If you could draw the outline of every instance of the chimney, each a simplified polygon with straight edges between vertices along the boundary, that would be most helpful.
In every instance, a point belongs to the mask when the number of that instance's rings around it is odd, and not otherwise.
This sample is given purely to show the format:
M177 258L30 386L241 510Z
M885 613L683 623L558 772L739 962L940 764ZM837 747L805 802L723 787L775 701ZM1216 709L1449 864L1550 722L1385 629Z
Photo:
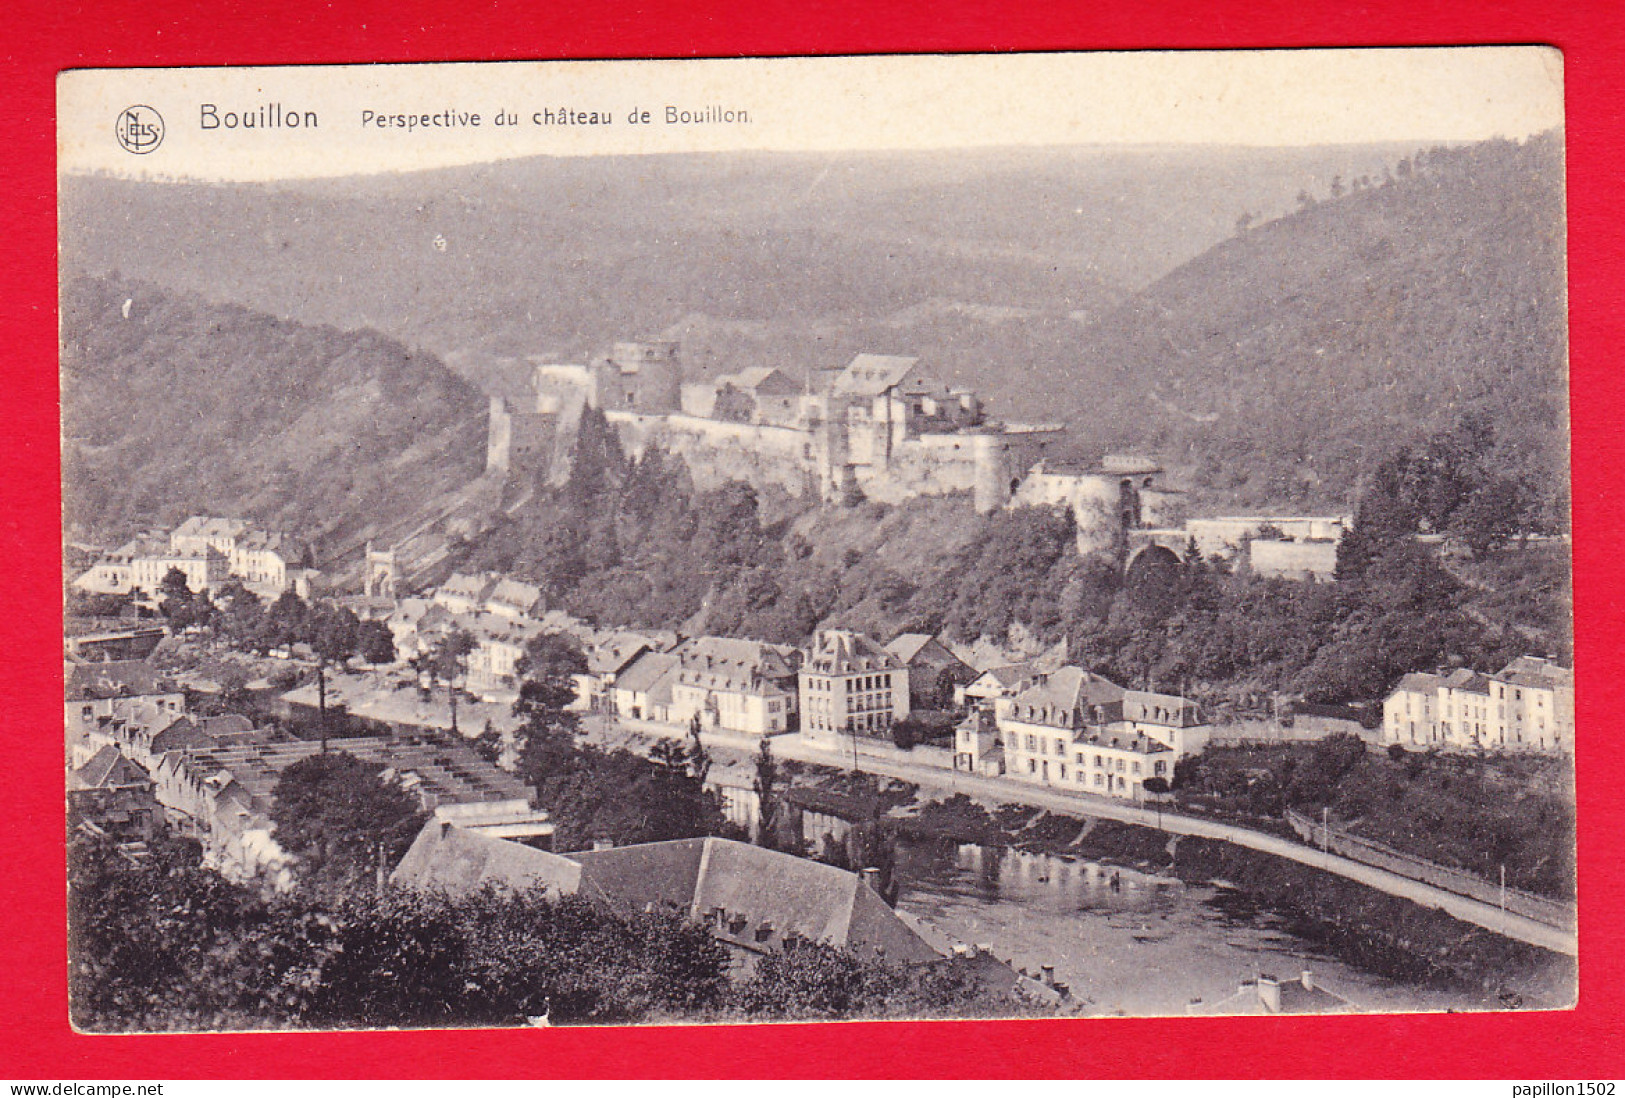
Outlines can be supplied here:
M1257 983L1258 994L1261 1002L1270 1013L1279 1013L1281 1009L1280 985L1274 977L1268 975L1260 974Z
M860 877L863 883L878 894L881 886L880 875L880 869L876 867L865 867L860 872Z
M1305 969L1301 973L1301 981L1302 985L1305 990L1314 990L1315 986L1311 970Z
M1042 977L1042 981L1047 987L1055 987L1055 966L1046 964L1041 966Z
M611 850L615 848L614 840L606 838L598 838L593 841L593 851L604 851Z

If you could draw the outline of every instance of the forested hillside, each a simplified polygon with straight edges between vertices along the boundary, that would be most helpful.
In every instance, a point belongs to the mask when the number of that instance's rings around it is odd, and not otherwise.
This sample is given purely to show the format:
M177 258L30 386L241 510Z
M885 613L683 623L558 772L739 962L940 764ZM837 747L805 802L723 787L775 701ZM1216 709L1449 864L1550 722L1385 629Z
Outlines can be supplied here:
M1497 426L1497 461L1512 475L1543 484L1554 501L1567 485L1566 323L1562 145L1554 133L1519 144L1504 141L1419 153L1399 163L1391 182L1337 181L1331 191L1305 195L1300 212L1246 231L1184 265L1088 328L1076 346L1077 357L1110 368L1108 383L1099 391L1056 385L1056 405L1071 421L1110 444L1143 447L1189 467L1199 497L1255 506L1326 506L1349 502L1355 479L1400 447L1425 442L1473 413Z
M215 305L130 280L86 278L67 284L62 299L62 402L65 520L70 530L121 535L131 526L169 525L193 513L240 515L315 541L322 534L405 518L437 496L464 485L484 468L485 400L432 357L373 332L304 326L239 307Z

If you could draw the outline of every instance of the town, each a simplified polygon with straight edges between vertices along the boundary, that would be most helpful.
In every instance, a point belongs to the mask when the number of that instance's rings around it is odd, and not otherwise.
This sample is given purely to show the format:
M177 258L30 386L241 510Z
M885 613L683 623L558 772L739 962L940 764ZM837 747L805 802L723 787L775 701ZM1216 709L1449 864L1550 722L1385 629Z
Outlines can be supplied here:
M1217 717L1180 692L1113 680L1077 659L1075 648L1019 635L976 638L818 627L799 644L665 628L599 626L550 603L543 586L522 575L455 571L425 586L396 549L368 545L360 561L319 561L296 533L262 530L245 518L198 515L100 554L71 583L66 712L70 823L138 867L169 837L197 843L203 866L248 889L285 894L333 855L289 840L289 775L318 774L340 756L409 805L414 835L368 833L348 872L369 887L468 893L487 883L590 898L609 912L668 910L700 924L727 951L733 981L758 973L761 960L816 942L889 964L966 964L1006 1008L1088 1012L1044 957L952 936L896 909L894 873L872 839L881 819L924 818L962 800L1117 820L1172 835L1211 835L1369 883L1524 943L1572 954L1572 904L1445 865L1285 808L1273 820L1226 815L1192 777L1212 751L1303 751L1320 744L1379 760L1565 757L1574 747L1573 673L1546 655L1520 654L1496 672L1413 667L1375 708L1277 698L1266 713ZM1155 460L1124 454L1081 466L1048 452L1060 429L989 420L976 393L933 382L913 358L867 355L800 387L772 368L684 384L673 343L623 343L587 366L535 365L533 410L491 399L485 476L516 484L567 484L583 417L601 414L634 461L653 448L682 459L698 484L741 481L833 506L957 495L982 514L1030 507L1067 515L1077 552L1127 570L1205 562L1286 583L1333 584L1353 515L1191 517ZM709 798L717 811L651 841L620 842L601 821L583 829L550 812L537 759L558 728L566 751L632 749ZM1281 982L1258 975L1223 1012L1282 1009ZM1322 1011L1350 1006L1305 973L1288 999ZM1255 765L1244 782L1275 779Z

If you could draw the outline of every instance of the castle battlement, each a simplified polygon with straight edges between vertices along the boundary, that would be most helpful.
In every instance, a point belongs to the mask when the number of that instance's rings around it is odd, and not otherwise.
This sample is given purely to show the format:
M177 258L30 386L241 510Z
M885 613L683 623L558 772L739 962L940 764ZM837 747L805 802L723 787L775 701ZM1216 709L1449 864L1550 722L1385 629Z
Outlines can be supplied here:
M816 381L798 382L774 367L752 367L703 383L683 383L676 343L617 343L611 352L585 365L541 364L534 369L535 410L518 414L493 398L487 467L504 472L550 460L585 406L600 409L619 433L625 450L636 457L655 444L684 459L697 486L707 489L733 479L796 496L840 503L861 497L895 505L915 497L969 494L978 512L989 513L1013 501L1070 504L1078 514L1091 513L1082 500L1110 496L1095 480L1116 487L1127 470L1098 473L1085 490L1049 475L1036 487L1026 487L1064 437L1064 425L1005 423L987 420L978 393L932 379L915 356L859 354L843 368L816 372ZM1114 540L1080 532L1080 548Z

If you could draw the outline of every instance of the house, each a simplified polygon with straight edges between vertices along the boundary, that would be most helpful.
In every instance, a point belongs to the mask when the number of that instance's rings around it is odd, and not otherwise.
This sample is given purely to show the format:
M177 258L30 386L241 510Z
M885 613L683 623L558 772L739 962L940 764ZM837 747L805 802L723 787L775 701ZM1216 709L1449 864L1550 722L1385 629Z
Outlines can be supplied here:
M491 883L515 889L540 888L553 895L581 895L607 911L628 916L651 911L678 913L703 926L729 953L734 974L748 974L760 958L809 942L849 949L865 959L927 964L943 959L857 874L753 845L710 836L556 855L431 820L420 833L390 878L397 887L465 893Z
M572 676L576 692L576 707L584 711L593 711L606 708L613 704L613 688L619 674L626 670L642 653L658 649L657 642L644 634L627 631L617 631L606 634L586 648L587 671Z
M67 804L69 827L75 829L86 823L120 842L146 842L152 839L160 810L153 794L153 783L147 773L111 746L105 746L83 765L68 772Z
M1415 747L1437 746L1440 742L1436 708L1440 677L1423 672L1404 675L1384 703L1383 737L1384 743Z
M974 707L955 729L954 769L988 776L1001 776L1005 771L1005 761L1002 741L994 714L990 707Z
M482 611L488 598L497 585L497 581L490 576L455 573L435 590L432 601L453 614L474 614Z
M998 699L1007 697L1026 689L1038 681L1043 673L1032 660L989 668L967 684L955 690L955 707L976 707L991 708Z
M113 743L116 730L126 728L149 734L158 732L184 715L186 708L185 694L172 684L161 678L153 667L144 660L114 660L87 664L71 662L65 665L65 714L69 727L82 726L101 743Z
M545 610L541 587L504 577L492 588L485 604L485 609L491 613L514 619L536 617Z
M720 418L732 411L725 404L719 409L718 398L729 399L725 394L738 394L750 407L749 422L779 425L795 425L801 421L804 387L777 368L757 366L747 368L736 373L719 375L709 387L709 402L703 402L703 408L690 402L701 416Z
M299 597L308 597L311 570L301 566L309 557L308 547L283 534L248 529L238 537L229 551L230 573L241 579L249 589L262 597L274 599L286 591L303 587L306 592Z
M673 688L682 660L676 653L644 651L618 675L612 690L614 711L624 717L671 723L674 693Z
M995 702L994 713L1003 744L1006 772L1017 780L1136 800L1142 798L1146 779L1171 780L1178 760L1204 750L1211 732L1194 703L1178 696L1125 689L1092 672L1069 666L1044 675L1032 686Z
M908 669L910 686L910 704L912 710L940 710L954 707L961 688L978 678L977 672L931 634L903 633L886 645L886 649Z
M1491 717L1490 680L1485 676L1466 668L1458 668L1438 679L1437 696L1438 737L1448 746L1466 749L1490 746L1498 741Z
M1494 707L1495 741L1504 749L1517 750L1572 751L1574 732L1574 690L1572 670L1560 666L1554 660L1523 656L1513 661L1490 679Z
M1187 1015L1242 1015L1356 1013L1361 1009L1346 998L1331 991L1318 982L1310 971L1304 970L1298 979L1281 980L1271 975L1261 974L1252 979L1244 980L1236 994L1209 1004L1197 999L1187 1006Z
M512 617L493 612L457 619L459 628L463 628L474 640L475 646L467 656L467 684L468 690L487 693L515 691L517 687L518 671L517 665L524 656L529 642L544 631L540 624L523 617Z
M790 731L797 711L796 676L797 652L759 641L708 636L691 639L674 650L679 662L671 683L672 697L668 718L674 722L688 722L698 716L702 726L755 735L769 735Z
M875 738L887 737L894 724L910 715L909 671L898 658L865 635L841 630L827 630L817 633L813 646L800 671L798 680L803 736L830 746L840 746L845 737L860 735Z

